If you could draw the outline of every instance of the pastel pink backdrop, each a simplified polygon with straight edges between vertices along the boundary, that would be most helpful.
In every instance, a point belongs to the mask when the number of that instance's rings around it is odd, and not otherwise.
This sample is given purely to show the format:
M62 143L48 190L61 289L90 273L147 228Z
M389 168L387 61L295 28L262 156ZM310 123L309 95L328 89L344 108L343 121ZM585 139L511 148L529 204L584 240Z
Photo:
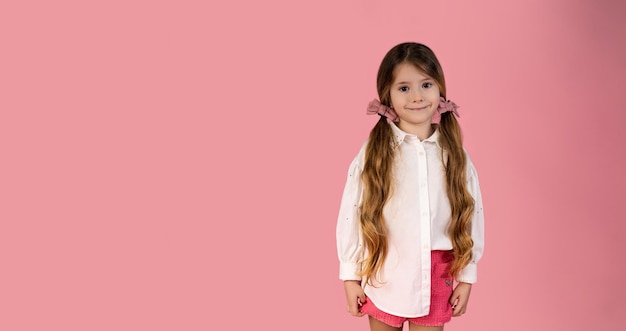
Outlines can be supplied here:
M622 102L626 86L624 5L616 1L256 1L234 2L175 1L26 1L0 4L0 155L0 330L216 330L220 329L315 330L367 330L367 320L347 316L335 249L335 221L348 165L377 118L364 116L366 103L375 97L375 70L386 51L397 43L410 40L429 44L443 63L450 98L460 105L466 145L479 171L485 203L487 244L467 315L453 320L445 330L619 330L624 325L624 199L626 195L625 110Z

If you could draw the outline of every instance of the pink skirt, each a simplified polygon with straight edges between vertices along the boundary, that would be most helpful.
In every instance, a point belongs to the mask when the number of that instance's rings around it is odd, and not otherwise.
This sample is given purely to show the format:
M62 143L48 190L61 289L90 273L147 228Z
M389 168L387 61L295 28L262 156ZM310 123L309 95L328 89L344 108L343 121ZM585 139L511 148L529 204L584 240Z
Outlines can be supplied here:
M361 308L361 312L370 316L388 325L395 327L401 327L405 321L419 325L426 326L440 326L450 321L452 316L452 307L449 302L453 289L453 278L448 275L454 257L452 251L431 251L431 286L430 309L429 314L425 316L414 318L409 318L392 315L378 309L371 300L367 300Z

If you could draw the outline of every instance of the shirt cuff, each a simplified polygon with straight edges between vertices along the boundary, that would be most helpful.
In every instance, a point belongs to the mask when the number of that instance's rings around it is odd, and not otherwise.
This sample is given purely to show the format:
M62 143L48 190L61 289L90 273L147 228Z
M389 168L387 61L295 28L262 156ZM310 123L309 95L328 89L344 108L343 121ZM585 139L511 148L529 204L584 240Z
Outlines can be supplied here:
M359 264L357 263L344 262L340 262L340 271L339 278L342 280L361 280L361 276L358 275L359 268Z
M458 273L457 280L459 282L469 283L471 284L476 283L477 279L477 264L472 262L469 264Z

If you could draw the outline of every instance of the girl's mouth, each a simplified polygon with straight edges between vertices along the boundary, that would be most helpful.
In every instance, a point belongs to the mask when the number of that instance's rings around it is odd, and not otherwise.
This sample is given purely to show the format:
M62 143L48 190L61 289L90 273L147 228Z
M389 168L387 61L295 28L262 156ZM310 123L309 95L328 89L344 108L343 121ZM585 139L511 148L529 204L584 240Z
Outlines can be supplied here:
M426 106L422 107L418 107L406 108L412 111L418 111L425 110L430 106Z

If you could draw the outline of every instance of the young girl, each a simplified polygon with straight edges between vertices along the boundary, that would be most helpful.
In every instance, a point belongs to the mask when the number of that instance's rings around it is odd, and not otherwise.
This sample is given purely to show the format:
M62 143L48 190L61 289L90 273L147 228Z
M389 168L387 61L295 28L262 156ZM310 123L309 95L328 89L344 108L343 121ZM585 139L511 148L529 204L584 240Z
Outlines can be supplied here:
M368 139L350 166L339 214L337 228L337 245L340 264L340 279L344 281L348 312L355 316L369 315L371 331L401 330L404 322L408 320L410 330L441 330L451 317L465 314L472 284L477 280L477 264L483 253L483 216L481 196L476 171L463 147L456 104L446 99L446 88L442 69L433 52L425 45L414 43L402 43L392 48L382 60L377 77L377 89L380 100L370 102L367 113L380 115L380 119L372 130Z

